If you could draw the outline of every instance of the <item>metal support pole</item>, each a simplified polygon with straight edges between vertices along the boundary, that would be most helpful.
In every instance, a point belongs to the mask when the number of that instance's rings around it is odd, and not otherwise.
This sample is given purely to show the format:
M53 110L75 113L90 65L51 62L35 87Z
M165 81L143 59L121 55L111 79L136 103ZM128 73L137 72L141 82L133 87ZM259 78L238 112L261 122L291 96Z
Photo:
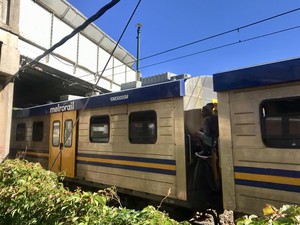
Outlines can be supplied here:
M137 54L136 69L137 73L139 73L139 69L140 53L140 30L142 26L142 24L138 23L137 25L136 23L137 31Z

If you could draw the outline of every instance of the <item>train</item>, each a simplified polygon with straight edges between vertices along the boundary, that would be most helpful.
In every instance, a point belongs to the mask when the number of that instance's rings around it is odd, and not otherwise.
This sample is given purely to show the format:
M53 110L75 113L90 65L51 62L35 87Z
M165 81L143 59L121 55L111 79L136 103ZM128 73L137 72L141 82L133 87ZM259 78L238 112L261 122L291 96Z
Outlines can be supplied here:
M297 58L202 76L178 75L168 73L142 78L141 81L124 84L120 91L13 110L10 152L10 157L21 157L34 162L38 162L46 169L56 172L63 172L67 180L97 187L106 187L115 186L119 192L146 199L160 201L164 199L167 204L198 210L218 207L243 213L261 214L266 203L278 206L285 204L299 204L300 200L300 74L300 59ZM200 151L193 135L204 125L201 113L202 106L214 102L219 124L219 137L211 155L202 157L196 153Z

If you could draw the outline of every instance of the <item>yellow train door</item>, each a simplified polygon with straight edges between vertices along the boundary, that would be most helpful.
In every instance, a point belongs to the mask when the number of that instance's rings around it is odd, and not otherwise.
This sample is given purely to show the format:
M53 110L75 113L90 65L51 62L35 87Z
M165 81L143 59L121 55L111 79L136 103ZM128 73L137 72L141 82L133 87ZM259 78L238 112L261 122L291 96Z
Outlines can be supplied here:
M76 141L76 111L70 111L68 112L64 112L51 114L50 121L50 132L49 147L50 145L49 152L49 169L54 172L59 173L57 172L62 172L65 176L73 178L75 175L75 163Z

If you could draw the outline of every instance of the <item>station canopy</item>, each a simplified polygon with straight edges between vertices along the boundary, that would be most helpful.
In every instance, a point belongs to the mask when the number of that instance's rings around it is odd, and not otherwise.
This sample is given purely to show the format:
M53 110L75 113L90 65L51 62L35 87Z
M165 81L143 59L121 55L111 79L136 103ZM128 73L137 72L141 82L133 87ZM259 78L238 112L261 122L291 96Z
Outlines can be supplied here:
M93 87L94 85L90 83L58 70L41 63L36 63L36 65L32 67L28 68L24 71L19 71L19 76L15 79L14 84L14 98L13 107L20 108L28 107L60 101L63 96L80 96L84 97L91 94L100 93L105 93L109 92L109 91L97 85L94 89Z

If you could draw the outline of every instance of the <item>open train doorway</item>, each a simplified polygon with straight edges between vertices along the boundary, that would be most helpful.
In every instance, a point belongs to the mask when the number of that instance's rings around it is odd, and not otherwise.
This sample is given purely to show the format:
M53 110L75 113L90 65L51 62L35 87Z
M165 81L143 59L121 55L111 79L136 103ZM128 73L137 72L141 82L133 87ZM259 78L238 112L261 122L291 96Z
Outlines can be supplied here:
M74 178L75 174L75 163L76 141L76 131L77 133L76 124L76 111L70 111L68 112L63 112L51 114L50 122L49 155L49 169L54 172L59 173L57 172L61 172L67 177Z

